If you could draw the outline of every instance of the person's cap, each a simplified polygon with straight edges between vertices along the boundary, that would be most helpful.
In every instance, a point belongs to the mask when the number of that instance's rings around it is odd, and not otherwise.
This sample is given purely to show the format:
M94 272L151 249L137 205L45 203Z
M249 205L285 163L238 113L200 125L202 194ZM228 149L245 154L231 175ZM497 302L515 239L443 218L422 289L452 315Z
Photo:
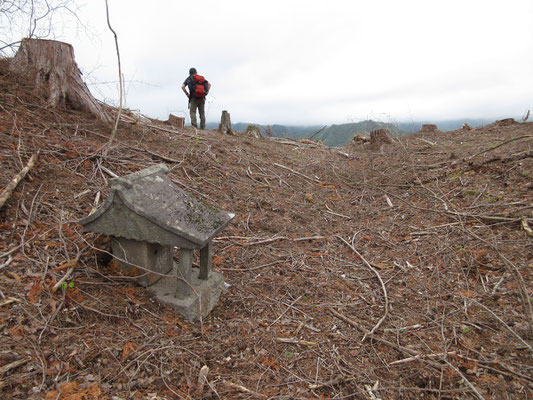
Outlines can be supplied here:
M198 73L196 72L198 71L194 68L190 68L189 73L191 75Z

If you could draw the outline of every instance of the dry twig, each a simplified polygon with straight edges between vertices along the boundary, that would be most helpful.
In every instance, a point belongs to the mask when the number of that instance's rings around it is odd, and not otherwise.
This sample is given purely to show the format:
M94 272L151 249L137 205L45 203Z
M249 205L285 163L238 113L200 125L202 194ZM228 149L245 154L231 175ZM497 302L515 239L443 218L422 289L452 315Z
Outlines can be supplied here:
M385 303L384 307L385 309L383 316L379 320L376 324L369 332L370 336L376 331L386 318L388 314L389 303L387 291L384 283L380 275L375 268L373 268L371 264L356 250L354 246L353 246L343 238L340 236L336 236L341 240L350 248L377 277L381 285L383 291ZM366 333L361 341L364 341L368 335Z
M11 181L2 192L0 195L0 210L5 203L10 197L12 195L13 191L21 180L25 177L28 172L35 164L39 154L39 151L33 154L26 165Z
M440 364L425 359L421 357L419 353L409 348L402 346L396 344L385 339L379 337L372 333L367 329L341 313L330 307L331 308L326 309L333 315L359 330L367 337L370 337L371 339L387 345L388 346L401 352L417 357L421 360L439 369L442 368Z
M23 365L32 360L30 359L32 358L25 358L23 359L17 360L5 365L1 367L0 368L0 375L3 375L7 372L18 367Z
M509 143L526 138L533 138L533 135L525 135L517 137L505 141L495 146L490 148L474 154L467 158L469 160L477 156L494 150Z
M247 388L239 384L234 383L226 380L224 380L223 383L225 385L251 395L257 397L263 398L267 398L269 396L264 395L253 390Z
M106 0L105 3L106 7L106 11L107 23L109 28L113 34L115 43L117 57L119 80L119 106L117 114L113 128L112 133L109 140L109 146L112 143L116 135L117 130L122 110L123 102L123 80L121 66L121 62L119 50L118 39L117 35L111 25L109 15L108 1Z

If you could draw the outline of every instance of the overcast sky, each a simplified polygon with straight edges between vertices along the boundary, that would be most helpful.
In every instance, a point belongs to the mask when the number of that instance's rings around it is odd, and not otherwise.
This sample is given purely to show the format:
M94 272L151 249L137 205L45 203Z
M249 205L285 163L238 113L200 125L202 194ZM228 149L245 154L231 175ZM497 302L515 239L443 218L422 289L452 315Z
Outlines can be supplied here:
M229 110L233 122L296 124L306 125L354 122L369 118L386 122L427 120L434 121L459 118L485 118L521 117L533 104L533 0L432 0L317 1L283 0L254 1L228 0L205 0L200 2L109 0L111 23L118 35L123 72L126 80L126 106L150 117L166 119L169 113L187 115L187 100L180 87L192 66L213 85L206 107L208 121L220 121L221 110ZM104 0L90 2L81 9L78 17L89 24L94 35L92 39L83 32L62 38L74 45L76 59L96 96L118 104L117 84L93 84L117 81L117 67L113 36L106 24Z

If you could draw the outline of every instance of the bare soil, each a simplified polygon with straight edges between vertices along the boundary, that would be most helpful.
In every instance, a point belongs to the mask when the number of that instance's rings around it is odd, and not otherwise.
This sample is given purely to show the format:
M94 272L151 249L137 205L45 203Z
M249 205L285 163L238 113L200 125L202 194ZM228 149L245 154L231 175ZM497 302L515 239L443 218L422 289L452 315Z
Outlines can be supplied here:
M37 163L0 211L0 397L7 399L430 399L529 399L533 397L533 345L531 300L533 296L533 239L527 230L533 228L533 123L497 123L466 131L421 133L399 138L377 151L362 144L332 149L310 141L222 135L215 131L177 130L159 121L138 122L129 114L120 123L116 141L108 145L111 127L86 114L44 108L29 80L0 71L0 190L21 170L34 152L40 151ZM230 286L208 318L193 325L153 299L148 292L122 273L106 253L108 239L85 232L76 222L107 197L109 171L120 176L163 162L168 165L172 181L193 194L238 216L214 242L214 269L223 273ZM208 366L205 384L197 385L202 366ZM52 289L69 272L64 284Z

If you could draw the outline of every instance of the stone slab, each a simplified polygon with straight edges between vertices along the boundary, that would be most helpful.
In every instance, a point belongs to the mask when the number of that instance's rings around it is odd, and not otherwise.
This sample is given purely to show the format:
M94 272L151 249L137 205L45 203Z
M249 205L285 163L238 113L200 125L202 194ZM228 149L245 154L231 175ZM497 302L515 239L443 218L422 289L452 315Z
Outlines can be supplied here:
M224 288L224 278L222 274L213 271L209 280L199 280L199 268L192 268L191 284L194 289L190 296L184 299L179 299L175 297L176 289L176 278L165 277L148 288L152 292L161 303L166 304L174 308L178 313L191 322L199 321L200 315L205 319L218 302L220 296ZM173 276L178 266L175 263ZM199 305L201 305L201 314L200 309Z

